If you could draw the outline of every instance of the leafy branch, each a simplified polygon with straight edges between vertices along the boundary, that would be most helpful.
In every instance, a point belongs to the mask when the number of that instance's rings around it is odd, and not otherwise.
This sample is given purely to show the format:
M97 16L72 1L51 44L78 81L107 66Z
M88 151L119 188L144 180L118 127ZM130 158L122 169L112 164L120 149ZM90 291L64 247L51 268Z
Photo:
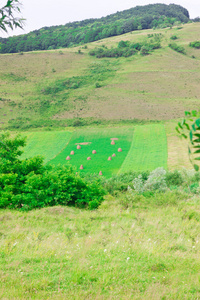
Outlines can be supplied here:
M13 29L18 27L22 29L23 29L24 21L24 19L19 17L17 17L16 18L15 13L20 13L21 11L21 3L18 1L20 0L7 0L7 1L6 5L1 8L0 9L0 30L7 32L7 28Z
M176 125L176 130L180 135L181 136L186 139L189 139L188 150L189 157L192 164L195 170L197 171L199 170L199 166L194 162L199 161L200 161L200 111L193 110L192 112L185 111L185 117L180 123L179 121L177 127Z

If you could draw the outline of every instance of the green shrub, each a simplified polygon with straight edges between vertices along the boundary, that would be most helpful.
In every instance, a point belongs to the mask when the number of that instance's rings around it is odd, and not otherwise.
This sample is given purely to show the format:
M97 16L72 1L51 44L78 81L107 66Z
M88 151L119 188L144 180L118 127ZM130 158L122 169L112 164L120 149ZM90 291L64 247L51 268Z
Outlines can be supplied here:
M130 171L132 172L129 172L113 176L102 183L104 187L107 191L113 195L117 194L119 192L126 192L129 186L133 186L133 180L139 176L140 174L141 173ZM149 171L145 171L147 172L142 172L141 175L143 180L147 180L149 173Z
M140 51L140 55L145 56L150 54L150 50L151 50L149 46L148 45L144 45L144 47L143 45Z
M140 43L130 43L130 41L121 41L119 42L117 47L109 49L105 47L101 47L97 48L94 49L89 52L89 55L94 56L98 58L109 57L129 57L139 52L140 50L142 55L147 55L151 51L155 49L161 48L160 40L160 36L155 34L154 39L153 39L147 43L146 42Z
M25 145L25 140L19 136L11 139L8 133L0 134L0 208L10 208L26 210L48 206L61 205L71 205L79 207L85 207L91 209L97 208L103 200L103 196L105 195L105 191L99 181L88 182L83 178L76 174L75 170L70 165L66 165L61 167L45 167L41 157L35 157L24 160L19 159L22 152L20 148Z
M179 38L175 35L173 35L169 38L172 40L175 40Z
M100 88L101 86L102 85L98 82L96 82L95 86L96 88Z
M161 167L160 167L151 172L146 180L143 179L141 174L136 178L133 181L133 186L135 191L139 193L143 193L146 191L164 191L167 189L166 178L166 171Z
M183 178L181 174L182 173L176 170L175 171L167 172L166 175L166 182L168 187L173 186L181 186L183 183Z
M193 42L192 42L188 45L191 47L198 49L200 49L200 41L195 41Z
M185 48L176 44L177 43L171 43L170 42L169 47L175 51L180 53L185 54Z

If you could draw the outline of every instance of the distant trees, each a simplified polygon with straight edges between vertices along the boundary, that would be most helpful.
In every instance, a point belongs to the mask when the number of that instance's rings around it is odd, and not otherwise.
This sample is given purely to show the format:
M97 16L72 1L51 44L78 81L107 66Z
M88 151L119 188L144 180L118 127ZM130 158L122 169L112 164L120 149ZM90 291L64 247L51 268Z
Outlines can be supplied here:
M0 29L6 32L8 28L12 29L12 30L17 27L23 28L23 23L24 19L16 17L15 14L16 13L20 13L20 11L21 3L18 1L20 0L7 0L7 2L4 6L0 8Z

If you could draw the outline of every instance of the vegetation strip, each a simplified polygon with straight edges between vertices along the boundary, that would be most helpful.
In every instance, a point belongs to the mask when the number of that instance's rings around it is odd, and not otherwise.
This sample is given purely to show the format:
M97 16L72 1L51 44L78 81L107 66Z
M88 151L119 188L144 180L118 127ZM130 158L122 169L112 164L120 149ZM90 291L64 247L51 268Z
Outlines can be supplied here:
M131 147L127 156L121 167L120 172L121 173L132 170L133 171L139 171L152 170L158 167L162 167L167 168L167 140L164 125L160 124L151 124L153 125L138 126L135 128L134 135Z
M44 162L47 162L54 158L57 154L65 148L72 134L72 132L64 131L54 131L52 132L25 132L24 135L27 136L27 144L24 149L24 152L21 158L23 159L32 157L36 155L39 155L44 157Z

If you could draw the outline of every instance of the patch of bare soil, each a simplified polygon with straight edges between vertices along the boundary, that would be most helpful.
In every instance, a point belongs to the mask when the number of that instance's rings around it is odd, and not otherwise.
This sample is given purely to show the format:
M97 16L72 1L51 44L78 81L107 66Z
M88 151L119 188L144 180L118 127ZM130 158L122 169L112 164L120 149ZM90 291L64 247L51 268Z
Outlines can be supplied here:
M80 143L76 143L75 145L87 145L93 143L91 142L84 142Z

